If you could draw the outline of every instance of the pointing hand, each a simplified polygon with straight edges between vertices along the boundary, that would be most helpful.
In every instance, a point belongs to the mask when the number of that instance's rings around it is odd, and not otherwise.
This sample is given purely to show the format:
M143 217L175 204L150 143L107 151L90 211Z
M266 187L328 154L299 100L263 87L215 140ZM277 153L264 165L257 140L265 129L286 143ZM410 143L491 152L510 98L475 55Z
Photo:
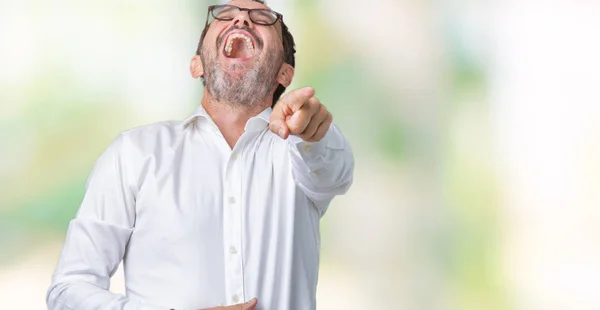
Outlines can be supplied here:
M321 140L327 132L332 122L332 115L320 101L314 96L315 92L312 87L304 87L290 92L280 99L274 107L270 119L270 130L284 139L287 139L290 134L298 136L303 140L309 142L316 142Z

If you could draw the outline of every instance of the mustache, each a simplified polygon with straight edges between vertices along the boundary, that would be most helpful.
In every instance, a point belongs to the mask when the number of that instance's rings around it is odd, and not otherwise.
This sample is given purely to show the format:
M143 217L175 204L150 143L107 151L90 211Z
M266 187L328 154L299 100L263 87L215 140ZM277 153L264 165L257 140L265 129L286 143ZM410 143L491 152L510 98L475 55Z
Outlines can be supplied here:
M231 28L217 39L217 51L219 46L221 46L225 38L233 31L238 30L242 30L247 32L252 36L256 43L258 48L262 50L263 44L263 42L258 36L255 32L247 27L237 27L235 26Z

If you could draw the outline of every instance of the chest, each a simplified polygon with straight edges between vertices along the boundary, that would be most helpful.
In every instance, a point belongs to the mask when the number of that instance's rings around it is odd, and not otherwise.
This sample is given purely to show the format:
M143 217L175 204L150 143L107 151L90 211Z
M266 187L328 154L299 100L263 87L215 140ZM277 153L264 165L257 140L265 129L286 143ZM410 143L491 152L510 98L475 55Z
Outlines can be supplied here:
M174 242L185 239L190 236L212 236L228 227L237 227L236 223L242 223L252 218L277 222L283 217L293 216L296 205L298 191L292 175L288 150L284 140L264 134L251 136L242 136L234 148L230 149L224 139L214 136L206 135L183 141L178 145L164 149L159 153L146 154L140 179L140 190L136 202L136 227L142 229L151 227L153 232L161 232L166 241Z

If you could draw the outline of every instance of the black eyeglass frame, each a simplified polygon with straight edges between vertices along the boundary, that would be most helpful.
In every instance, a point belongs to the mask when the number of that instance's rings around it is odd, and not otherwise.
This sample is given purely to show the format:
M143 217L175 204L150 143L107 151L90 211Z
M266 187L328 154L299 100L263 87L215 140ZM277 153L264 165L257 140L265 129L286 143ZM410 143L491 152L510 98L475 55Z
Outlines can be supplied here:
M205 27L209 25L209 20L211 13L214 20L226 21L230 21L234 19L234 18L227 19L219 18L214 15L214 9L219 8L231 7L239 10L240 12L247 11L250 19L253 23L260 25L266 26L270 26L276 24L278 20L283 20L283 15L275 11L268 9L254 9L242 8L232 5L228 5L209 5L208 9ZM266 12L270 14L274 14L276 16L275 20L271 23L256 22L252 18L252 11L261 11Z

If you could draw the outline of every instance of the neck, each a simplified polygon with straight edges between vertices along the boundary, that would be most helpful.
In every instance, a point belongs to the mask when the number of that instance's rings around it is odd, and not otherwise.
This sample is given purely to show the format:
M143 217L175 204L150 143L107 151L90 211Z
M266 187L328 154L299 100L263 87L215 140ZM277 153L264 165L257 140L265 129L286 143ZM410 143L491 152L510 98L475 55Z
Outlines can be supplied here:
M239 137L243 134L245 126L248 120L262 112L266 108L271 106L270 100L262 100L260 104L249 106L245 106L239 103L226 102L217 100L205 89L201 104L213 121L217 126L232 150Z

